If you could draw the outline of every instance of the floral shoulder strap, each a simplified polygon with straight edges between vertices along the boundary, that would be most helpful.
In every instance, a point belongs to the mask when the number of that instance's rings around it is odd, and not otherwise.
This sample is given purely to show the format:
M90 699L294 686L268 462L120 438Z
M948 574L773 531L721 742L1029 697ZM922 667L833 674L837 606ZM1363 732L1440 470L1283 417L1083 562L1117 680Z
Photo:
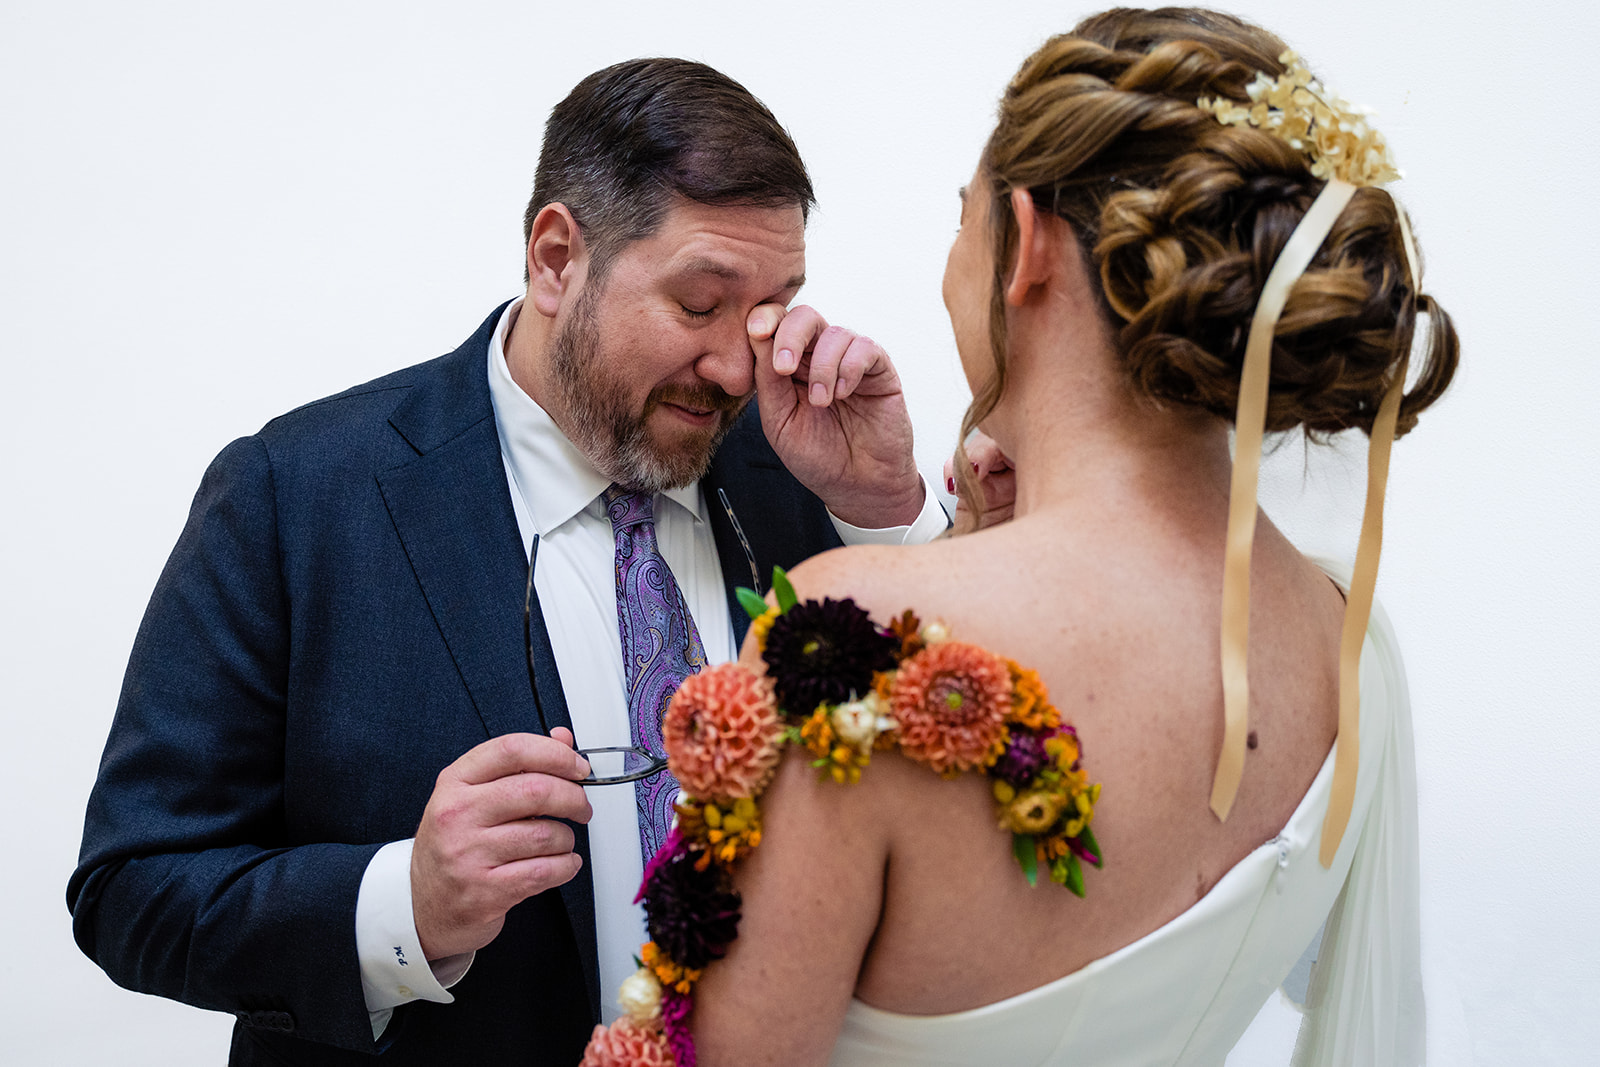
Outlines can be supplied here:
M1037 673L974 645L955 641L941 622L923 623L909 610L882 628L850 599L800 602L781 569L774 572L775 607L747 588L739 591L768 672L762 677L735 663L722 664L685 679L663 718L663 739L670 766L682 789L674 829L645 869L640 891L650 938L618 996L625 1013L609 1027L595 1027L582 1067L693 1067L697 1059L688 1023L696 981L737 936L741 900L732 886L732 867L762 842L760 799L788 745L806 749L821 776L842 784L858 782L874 751L895 749L947 777L978 769L989 775L1000 827L1011 831L1016 858L1032 886L1043 868L1050 880L1083 897L1083 864L1100 867L1103 855L1090 827L1101 785L1087 781L1076 730L1062 722Z

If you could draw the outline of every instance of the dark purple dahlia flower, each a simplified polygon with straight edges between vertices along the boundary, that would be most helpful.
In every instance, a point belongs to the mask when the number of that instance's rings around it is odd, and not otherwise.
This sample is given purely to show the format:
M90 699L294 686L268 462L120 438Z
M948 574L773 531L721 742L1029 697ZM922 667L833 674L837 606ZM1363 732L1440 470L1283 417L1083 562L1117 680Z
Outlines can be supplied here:
M763 656L785 715L802 718L810 715L820 703L838 703L849 699L852 692L863 696L871 687L874 672L894 668L900 640L882 630L851 600L838 601L828 598L820 602L810 600L795 605L774 621L767 637Z
M999 778L1020 789L1029 785L1048 761L1044 745L1045 736L1013 725L1004 752L989 769L990 776Z
M702 969L710 960L722 957L726 947L737 935L741 901L738 893L726 888L724 872L714 864L703 871L696 871L692 852L680 851L655 867L642 895L650 938L676 963L688 969Z

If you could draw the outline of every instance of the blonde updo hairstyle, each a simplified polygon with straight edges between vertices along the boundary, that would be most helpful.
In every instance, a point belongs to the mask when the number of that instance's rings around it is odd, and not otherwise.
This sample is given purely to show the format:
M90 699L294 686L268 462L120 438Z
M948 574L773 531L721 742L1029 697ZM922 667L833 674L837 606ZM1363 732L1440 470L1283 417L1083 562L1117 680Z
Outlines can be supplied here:
M1052 38L1023 64L1000 101L998 123L982 154L977 194L989 196L995 270L989 316L994 373L978 390L963 420L961 440L994 410L1006 386L1006 311L1002 293L1019 231L1009 202L1012 188L1027 189L1038 209L1065 218L1079 241L1133 391L1158 403L1188 405L1232 421L1251 318L1271 267L1325 182L1311 175L1309 157L1268 133L1250 126L1225 126L1196 105L1203 95L1249 104L1246 87L1259 71L1277 78L1286 46L1270 33L1234 17L1197 8L1115 9L1087 19L1069 34ZM1449 317L1429 295L1412 290L1396 202L1381 188L1360 188L1291 292L1274 337L1266 430L1303 428L1315 437L1357 426L1370 434L1381 399L1409 353L1418 311L1428 314L1430 339L1413 386L1400 403L1397 437L1447 388L1458 362L1458 341ZM963 500L981 512L977 482L960 446L956 471Z

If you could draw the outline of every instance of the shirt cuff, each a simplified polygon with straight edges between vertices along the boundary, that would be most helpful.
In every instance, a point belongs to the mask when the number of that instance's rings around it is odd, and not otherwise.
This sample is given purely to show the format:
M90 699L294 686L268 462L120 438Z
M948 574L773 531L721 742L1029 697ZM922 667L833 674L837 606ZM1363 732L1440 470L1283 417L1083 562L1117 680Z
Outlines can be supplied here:
M829 512L829 517L843 542L847 546L872 545L915 545L929 543L948 529L950 521L927 478L923 475L924 503L921 511L913 524L875 529L857 527L840 519Z
M464 977L476 954L467 952L428 963L415 928L411 890L410 869L413 841L409 839L386 844L370 859L359 887L356 908L356 943L364 997L371 1021L374 1040L382 1036L396 1007L417 999L450 1004L454 999L448 989Z

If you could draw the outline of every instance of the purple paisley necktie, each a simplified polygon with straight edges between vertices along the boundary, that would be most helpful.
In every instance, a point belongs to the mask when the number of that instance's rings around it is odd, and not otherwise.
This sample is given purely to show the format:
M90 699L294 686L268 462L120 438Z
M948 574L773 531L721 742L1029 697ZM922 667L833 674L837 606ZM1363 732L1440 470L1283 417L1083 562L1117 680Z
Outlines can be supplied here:
M662 718L670 697L683 680L706 666L705 654L697 631L678 586L658 548L653 517L653 493L626 490L614 484L603 493L614 531L618 624L623 656L633 745L656 754L662 750ZM647 862L667 837L679 784L666 770L635 783L642 852Z

